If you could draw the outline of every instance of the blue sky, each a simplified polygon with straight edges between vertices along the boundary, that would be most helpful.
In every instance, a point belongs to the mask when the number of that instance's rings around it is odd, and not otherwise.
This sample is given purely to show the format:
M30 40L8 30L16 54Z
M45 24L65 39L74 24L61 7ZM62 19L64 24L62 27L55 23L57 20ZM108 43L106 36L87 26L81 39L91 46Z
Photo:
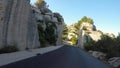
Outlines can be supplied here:
M114 33L115 35L119 34L117 33L120 32L119 28L120 30L120 0L45 0L49 6L50 9L54 12L59 12L64 18L66 24L69 25L70 25L77 22L79 20L84 16L86 16L92 18L94 20L94 24L95 24L98 30L102 30L103 32ZM36 0L31 0L32 5Z

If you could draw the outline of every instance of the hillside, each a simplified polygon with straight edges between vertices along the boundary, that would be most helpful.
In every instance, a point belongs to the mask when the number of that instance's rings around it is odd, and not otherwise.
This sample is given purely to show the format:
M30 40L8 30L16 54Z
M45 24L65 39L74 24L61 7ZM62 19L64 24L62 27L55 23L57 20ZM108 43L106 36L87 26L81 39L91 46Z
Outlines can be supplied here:
M92 55L97 58L105 62L105 63L109 63L113 66L116 67L114 66L119 66L120 62L119 63L120 55L120 35L117 36L117 37L113 34L107 33L101 32L103 31L98 30L94 24L93 20L91 18L87 18L85 15L83 18L76 23L73 24L67 27L68 26L64 27L63 36L64 44L69 44L73 46L75 46L87 51Z

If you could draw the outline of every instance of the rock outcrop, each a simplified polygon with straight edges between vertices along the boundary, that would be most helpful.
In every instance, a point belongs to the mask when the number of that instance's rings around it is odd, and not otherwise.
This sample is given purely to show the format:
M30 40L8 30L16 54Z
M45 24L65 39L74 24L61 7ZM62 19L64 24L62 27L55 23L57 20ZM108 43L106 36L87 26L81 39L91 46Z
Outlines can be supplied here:
M92 39L92 40L97 41L101 38L102 33L96 30L96 28L94 24L92 22L92 24L87 22L83 22L80 27L79 31L78 42L77 46L83 49L84 49L84 44Z
M2 48L8 46L13 46L13 45L17 46L19 50L23 50L28 49L40 47L39 41L38 38L39 38L38 36L37 25L34 14L33 14L31 9L30 0L0 0L0 48Z
M96 58L101 59L99 60L104 60L106 56L106 54L102 52L94 51L88 51L90 54Z
M109 59L108 62L110 65L116 68L119 68L120 66L120 57L113 57Z
M62 36L63 28L64 20L62 16L58 13L54 13L49 9L47 7L43 7L38 9L37 7L32 6L32 10L34 13L36 18L37 24L38 22L39 26L40 24L43 30L43 32L47 32L46 31L48 28L49 27L51 28L48 30L53 30L46 34L48 34L49 36L50 32L54 31L52 35L56 35L57 37L56 41L56 45L61 45L62 43ZM49 40L51 41L54 39Z

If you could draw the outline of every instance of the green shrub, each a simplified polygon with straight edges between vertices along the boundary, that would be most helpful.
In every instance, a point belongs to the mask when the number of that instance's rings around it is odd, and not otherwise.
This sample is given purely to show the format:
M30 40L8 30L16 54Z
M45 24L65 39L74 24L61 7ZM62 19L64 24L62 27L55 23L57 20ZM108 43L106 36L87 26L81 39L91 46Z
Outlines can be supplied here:
M62 39L65 40L67 39L67 35L62 35Z
M47 27L45 31L45 36L46 40L50 43L48 44L52 44L52 45L56 43L57 39L57 35L55 34L56 32L55 33L56 27L57 26L53 24L48 26Z
M0 54L5 53L9 53L18 51L18 48L15 46L9 46L5 47L1 49L0 50Z
M107 57L106 58L116 57L120 57L120 38L113 38L106 35L102 35L101 38L101 40L99 40L96 42L92 42L92 41L85 43L85 45L84 46L87 51L89 51L90 50L103 52L107 54Z
M56 32L55 32L57 28L56 24L51 22L50 23L46 23L46 29L44 31L41 23L42 23L42 22L38 24L38 30L39 36L39 40L41 43L41 47L47 47L49 45L47 44L55 45L57 40L57 36L58 37Z
M66 24L63 25L63 30L62 39L65 40L68 38L68 29Z
M73 36L71 39L72 45L77 45L78 41L78 38L75 37L77 36Z
M88 42L88 39L87 41L84 45L85 50L89 51L90 50L94 50L95 49L94 44L95 46L95 40L94 42L91 38Z

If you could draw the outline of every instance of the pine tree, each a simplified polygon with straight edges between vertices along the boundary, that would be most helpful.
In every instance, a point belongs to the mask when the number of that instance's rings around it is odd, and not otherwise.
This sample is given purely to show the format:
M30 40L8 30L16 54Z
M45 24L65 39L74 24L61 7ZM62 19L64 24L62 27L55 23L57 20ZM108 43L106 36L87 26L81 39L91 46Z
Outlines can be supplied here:
M35 4L38 8L45 7L47 3L43 0L37 0L35 3Z

